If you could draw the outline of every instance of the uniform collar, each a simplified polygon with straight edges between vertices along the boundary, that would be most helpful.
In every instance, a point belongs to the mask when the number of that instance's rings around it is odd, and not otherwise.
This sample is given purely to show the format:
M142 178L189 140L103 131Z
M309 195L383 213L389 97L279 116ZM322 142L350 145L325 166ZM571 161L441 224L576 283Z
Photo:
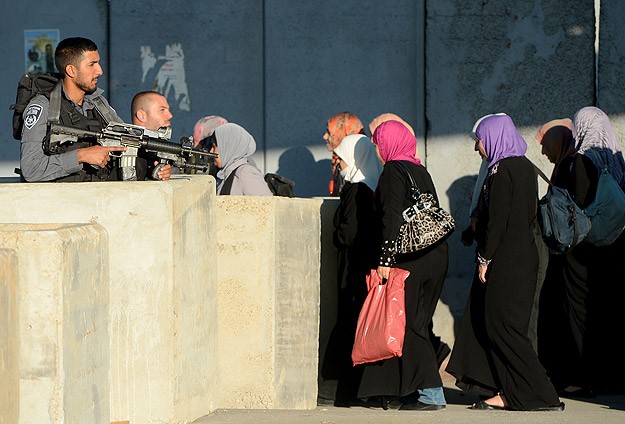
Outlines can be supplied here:
M63 96L69 101L77 108L85 110L93 109L94 107L93 99L97 97L101 96L104 90L100 88L96 88L95 92L91 94L85 94L82 107L76 103L71 99L67 95L64 87L62 87L63 91Z

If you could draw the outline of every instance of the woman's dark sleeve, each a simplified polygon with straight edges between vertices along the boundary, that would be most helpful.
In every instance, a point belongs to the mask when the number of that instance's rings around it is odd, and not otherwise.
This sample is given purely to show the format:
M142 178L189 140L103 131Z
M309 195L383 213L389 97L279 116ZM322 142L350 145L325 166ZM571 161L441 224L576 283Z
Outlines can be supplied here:
M378 188L379 203L381 207L382 237L381 243L381 255L379 263L382 266L392 266L396 263L393 254L394 241L399 233L399 229L403 222L402 211L403 213L405 200L408 195L408 187L407 178L401 169L395 164L388 162L385 166L382 174L379 179Z
M485 228L485 233L478 246L478 258L489 262L493 257L503 238L507 225L511 211L512 197L513 193L511 175L504 167L500 166L498 172L492 176L490 180L488 214L488 221Z

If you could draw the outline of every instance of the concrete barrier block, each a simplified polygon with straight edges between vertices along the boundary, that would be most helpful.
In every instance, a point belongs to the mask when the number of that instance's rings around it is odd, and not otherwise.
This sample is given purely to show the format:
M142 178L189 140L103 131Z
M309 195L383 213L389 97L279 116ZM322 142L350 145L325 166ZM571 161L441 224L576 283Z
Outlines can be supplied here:
M108 280L108 241L105 229L97 224L0 224L0 248L11 249L17 253L19 274L19 409L20 423L109 422L109 387Z
M19 412L19 349L18 326L18 269L17 254L11 250L0 250L0 383L0 424L7 424L17 423Z
M167 182L155 181L55 184L0 184L0 222L60 223L67 222L97 222L105 228L109 236L111 384L111 421L129 421L135 424L159 422L179 422L192 421L216 409L217 376L216 339L217 324L216 273L210 258L214 251L215 241L212 231L214 215L215 179L205 175L177 175Z
M219 286L219 336L218 351L220 377L219 408L313 409L316 405L318 349L320 244L320 201L313 199L290 199L275 197L256 197L224 196L217 199L218 228L217 263Z

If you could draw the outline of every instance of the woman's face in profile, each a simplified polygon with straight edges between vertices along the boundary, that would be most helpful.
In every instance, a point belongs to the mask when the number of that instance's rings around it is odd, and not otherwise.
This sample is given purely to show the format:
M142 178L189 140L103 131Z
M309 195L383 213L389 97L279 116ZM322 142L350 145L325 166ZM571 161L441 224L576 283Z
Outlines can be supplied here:
M216 142L212 144L209 151L210 153L219 154L219 149ZM220 157L218 157L214 159L214 162L213 162L216 167L220 169L224 166Z
M482 141L478 138L476 138L475 141L475 151L479 152L480 156L485 159L488 160L490 160L489 159L487 155Z

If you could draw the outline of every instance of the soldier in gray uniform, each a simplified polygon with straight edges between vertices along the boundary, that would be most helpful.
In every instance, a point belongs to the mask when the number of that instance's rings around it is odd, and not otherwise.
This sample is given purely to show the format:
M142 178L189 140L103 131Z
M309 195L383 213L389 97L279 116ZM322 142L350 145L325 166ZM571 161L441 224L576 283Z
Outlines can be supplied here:
M93 41L83 38L77 37L64 39L58 44L55 55L56 66L61 74L62 90L60 105L60 111L50 110L51 101L44 95L37 95L31 101L23 113L24 125L21 141L20 162L22 179L29 182L48 181L105 181L118 179L115 161L108 153L125 151L123 146L101 146L94 141L84 140L66 147L62 153L47 155L42 145L47 133L48 114L58 113L61 125L93 131L99 131L111 120L119 122L123 121L102 95L103 90L97 88L97 80L103 74L96 45Z

